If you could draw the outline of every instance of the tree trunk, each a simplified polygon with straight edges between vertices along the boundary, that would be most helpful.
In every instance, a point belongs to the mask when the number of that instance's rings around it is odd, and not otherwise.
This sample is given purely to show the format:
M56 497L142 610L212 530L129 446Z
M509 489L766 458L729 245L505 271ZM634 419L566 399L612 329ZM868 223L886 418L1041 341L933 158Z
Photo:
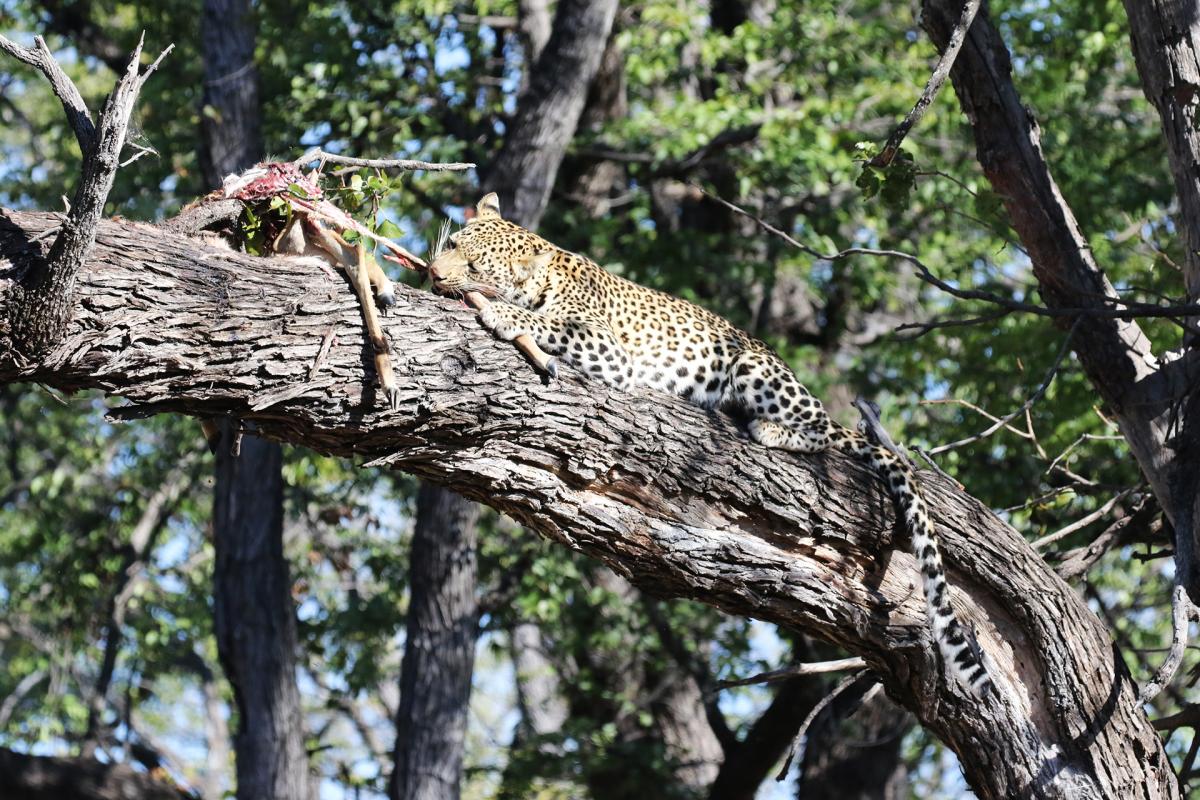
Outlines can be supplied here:
M476 568L476 527L478 506L432 484L421 484L415 530L433 533L420 549L414 545L410 563L411 597L406 627L407 637L402 668L394 768L389 795L410 800L436 800L459 797L459 791L477 627Z
M1145 95L1157 110L1161 120L1168 158L1180 205L1175 221L1184 238L1184 278L1188 299L1193 302L1200 300L1200 132L1196 125L1197 104L1200 100L1200 19L1195 2L1179 0L1123 0L1130 24L1132 48Z
M234 743L238 800L304 800L312 795L299 692L296 683L296 631L289 573L282 546L283 460L279 445L241 432L241 422L227 417L221 421L215 476L213 536L217 556L214 567L214 598L219 656L227 678L234 687L239 712ZM219 187L224 176L251 167L263 154L255 52L256 26L249 0L204 0L201 33L206 65L201 127L200 162L209 187Z
M1011 528L945 478L925 471L921 477L943 544L956 611L977 630L999 690L989 701L966 699L945 681L930 641L916 562L896 535L893 505L869 467L838 452L801 456L755 445L727 418L649 389L618 390L585 380L568 369L553 383L533 373L513 348L492 338L460 304L398 285L396 309L384 322L401 390L397 411L376 402L356 300L347 285L295 259L264 259L224 251L146 225L103 221L91 256L80 274L80 301L63 340L36 364L0 363L0 382L35 381L66 390L99 388L132 401L116 418L171 412L205 416L233 415L255 422L262 436L409 471L488 504L553 540L601 560L633 583L660 596L681 596L816 635L863 657L882 676L888 693L958 754L968 781L980 797L1177 797L1179 784L1106 630L1082 601ZM57 223L51 214L0 213L0 302L12 288L4 261L28 258L37 236ZM336 343L318 360L328 331ZM0 353L9 333L0 323Z
M807 733L800 779L797 789L797 800L821 800L835 796L841 800L904 800L909 796L908 775L901 753L902 739L912 725L911 717L881 693L870 698L846 720L837 719L834 714L815 721Z
M585 105L589 85L598 68L617 8L617 0L560 0L556 9L552 32L535 65L529 85L519 98L517 114L485 183L498 193L506 217L530 228L536 228L547 203L560 165Z
M438 612L449 607L474 621L479 616L475 588L476 510L471 502L439 487L423 487L419 497L410 568L414 590L407 631L401 704L398 710L394 773L389 792L395 800L455 800L458 795L475 641L461 633L462 618ZM544 209L559 166L576 128L591 79L599 63L598 57L589 69L588 60L563 75L560 62L539 59L530 71L530 85L538 87L538 93L524 92L518 104L518 115L481 191L498 191L514 205L507 216L520 224L535 226ZM615 11L607 11L603 26L577 2L563 1L555 17L549 42L563 53L603 46ZM420 676L409 672L409 662L416 671L430 660L427 654L415 651L426 642L436 642L455 651L442 654L444 669ZM438 714L432 715L427 700L404 701L405 695L417 690L439 698ZM532 102L549 113L572 114L547 125L541 116L524 113ZM441 586L415 574L417 567L449 581ZM514 174L523 175L524 184L509 186L502 181ZM604 0L602 5L616 6L612 0Z
M218 447L213 519L215 560L214 573L214 624L221 664L233 690L238 723L235 738L237 797L246 800L293 800L312 796L299 695L295 679L296 634L287 566L282 549L282 506L281 451L277 444L248 436L242 441L240 455L231 455L231 437L223 435Z
M203 145L200 160L206 183L213 188L219 187L226 175L247 169L263 157L263 144L257 70L254 60L256 29L250 0L204 0L201 33L205 64L205 81L200 118Z
M950 74L961 106L974 129L978 161L996 193L1004 200L1013 225L1029 255L1042 297L1048 307L1103 312L1120 300L1095 258L1088 242L1054 180L1040 147L1040 133L1034 114L1023 105L1012 81L1010 55L985 10L980 8ZM1169 355L1159 359L1136 321L1085 313L1074 318L1060 317L1060 323L1073 329L1071 345L1090 380L1106 403L1162 508L1177 533L1176 566L1178 578L1195 600L1200 600L1200 572L1195 569L1193 556L1200 531L1196 490L1200 461L1196 456L1200 426L1190 421L1198 414L1195 397L1188 400L1196 367L1194 357ZM944 49L959 15L960 4L949 0L924 0L922 23L936 46ZM1182 421L1186 439L1175 437Z
M1159 112L1170 166L1180 206L1174 222L1182 232L1184 244L1183 278L1189 302L1200 302L1200 131L1197 127L1197 109L1200 102L1200 18L1196 3L1179 0L1124 0L1131 30L1132 47L1145 95ZM1182 423L1180 433L1170 442L1175 465L1172 488L1179 503L1175 515L1176 570L1179 584L1187 588L1194 603L1200 603L1200 571L1195 562L1200 550L1200 401L1188 380L1170 399L1183 398L1180 415ZM1194 349L1199 339L1189 334L1185 343Z

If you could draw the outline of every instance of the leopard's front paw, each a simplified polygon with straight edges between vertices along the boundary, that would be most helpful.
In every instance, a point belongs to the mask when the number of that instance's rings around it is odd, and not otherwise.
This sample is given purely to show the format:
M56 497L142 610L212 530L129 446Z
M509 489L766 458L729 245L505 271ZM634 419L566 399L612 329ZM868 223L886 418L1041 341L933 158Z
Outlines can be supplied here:
M499 316L494 305L490 304L478 310L478 317L483 327L498 334L498 329L500 326L500 321Z
M479 311L479 318L483 326L493 332L495 336L504 341L511 341L522 335L530 333L528 325L524 323L519 314L515 314L505 305L492 303Z

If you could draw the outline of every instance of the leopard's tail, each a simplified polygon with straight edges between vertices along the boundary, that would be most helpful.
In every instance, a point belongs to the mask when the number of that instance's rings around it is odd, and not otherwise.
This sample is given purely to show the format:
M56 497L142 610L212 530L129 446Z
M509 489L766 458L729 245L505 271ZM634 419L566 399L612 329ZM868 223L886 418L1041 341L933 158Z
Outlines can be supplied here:
M925 599L933 635L948 670L977 696L984 697L992 690L993 684L973 638L956 617L949 600L946 577L936 534L914 473L907 463L885 447L870 441L861 434L843 428L833 437L835 446L867 460L886 483L902 512L911 538L913 551L921 569Z

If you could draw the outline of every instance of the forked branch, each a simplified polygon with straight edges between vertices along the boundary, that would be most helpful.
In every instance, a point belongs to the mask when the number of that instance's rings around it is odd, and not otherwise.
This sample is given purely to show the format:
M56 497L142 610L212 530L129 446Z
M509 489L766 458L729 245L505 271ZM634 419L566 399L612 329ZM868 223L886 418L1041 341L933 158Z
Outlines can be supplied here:
M138 72L143 41L134 49L125 72L109 95L95 125L78 89L55 60L43 40L37 36L34 48L24 48L0 35L0 49L43 73L62 104L81 148L83 159L80 181L53 243L45 257L32 259L25 267L18 286L9 296L8 314L14 355L28 359L35 358L49 349L62 335L70 316L76 276L93 243L100 218L115 177L137 96L144 83L174 46L170 44L144 72Z

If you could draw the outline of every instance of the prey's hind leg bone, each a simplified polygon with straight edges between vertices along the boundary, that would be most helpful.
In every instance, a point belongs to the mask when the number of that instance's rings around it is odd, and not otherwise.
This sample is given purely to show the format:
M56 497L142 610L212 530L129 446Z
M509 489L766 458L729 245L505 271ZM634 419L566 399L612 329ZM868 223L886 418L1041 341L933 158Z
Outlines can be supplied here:
M374 353L374 364L381 387L391 409L396 410L399 405L399 391L389 357L389 345L380 323L378 314L369 295L369 289L371 285L369 264L375 264L375 270L379 269L375 261L370 256L363 245L359 244L355 250L356 270L350 272L354 284L357 291L364 319L366 332Z
M363 317L366 336L372 347L376 372L389 407L394 410L399 406L399 393L388 353L389 349L370 290L375 289L375 300L383 307L395 305L394 285L384 274L373 257L361 246L353 247L335 233L318 223L306 225L302 215L294 216L276 242L276 251L283 253L316 257L345 271L355 289Z

